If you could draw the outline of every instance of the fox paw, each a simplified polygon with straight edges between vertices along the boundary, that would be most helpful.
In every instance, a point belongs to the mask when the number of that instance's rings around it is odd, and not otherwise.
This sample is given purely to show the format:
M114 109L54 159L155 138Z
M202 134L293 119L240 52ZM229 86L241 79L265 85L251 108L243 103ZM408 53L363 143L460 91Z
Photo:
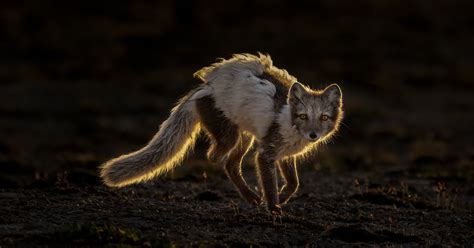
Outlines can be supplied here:
M278 205L269 205L268 207L267 205L267 210L274 216L282 216L283 214L282 208Z
M282 205L287 204L290 199L295 195L297 191L297 187L287 187L286 185L280 190L279 197L280 201L280 205Z
M292 198L293 194L289 195L290 194L282 193L284 194L280 194L279 197L280 201L280 205L284 205L288 203L288 201Z
M262 200L260 196L253 192L246 192L248 193L242 194L242 195L246 201L255 206L258 206L262 204Z

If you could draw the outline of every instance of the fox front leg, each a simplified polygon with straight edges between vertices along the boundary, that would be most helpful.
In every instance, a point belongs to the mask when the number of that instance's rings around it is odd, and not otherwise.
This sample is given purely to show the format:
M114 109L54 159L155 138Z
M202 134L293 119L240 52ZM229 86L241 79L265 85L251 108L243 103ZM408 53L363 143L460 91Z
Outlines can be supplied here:
M276 172L276 168L275 153L274 148L270 146L260 145L256 157L257 172L259 184L261 190L267 206L267 210L274 215L282 215L282 211L279 204L278 193L278 188Z
M296 164L296 160L295 158L291 158L289 159L284 161L280 161L278 164L280 171L281 174L285 181L285 183L281 189L279 195L279 199L281 203L282 204L286 204L297 191L299 187L299 181Z

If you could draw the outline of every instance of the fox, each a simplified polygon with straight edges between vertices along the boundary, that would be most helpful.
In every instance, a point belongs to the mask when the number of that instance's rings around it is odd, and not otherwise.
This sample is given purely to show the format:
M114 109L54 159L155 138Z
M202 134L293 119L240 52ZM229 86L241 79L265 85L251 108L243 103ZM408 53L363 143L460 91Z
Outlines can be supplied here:
M203 131L211 142L206 156L211 163L222 165L227 176L243 199L256 206L265 205L268 212L273 215L283 215L282 207L297 193L299 186L297 162L315 150L319 145L327 142L337 131L343 117L343 108L342 91L339 85L332 84L320 90L316 90L302 84L285 70L275 67L269 54L254 54L234 54L230 59L221 59L210 65L195 72L194 77L200 80L201 84L181 98L172 110L170 115L160 126L158 131L147 145L137 151L109 160L100 166L100 175L106 186L113 187L121 187L150 180L175 168L193 147L197 137ZM242 160L253 146L255 150L255 164L259 193L251 188L242 175ZM283 180L283 187L278 187L278 170Z

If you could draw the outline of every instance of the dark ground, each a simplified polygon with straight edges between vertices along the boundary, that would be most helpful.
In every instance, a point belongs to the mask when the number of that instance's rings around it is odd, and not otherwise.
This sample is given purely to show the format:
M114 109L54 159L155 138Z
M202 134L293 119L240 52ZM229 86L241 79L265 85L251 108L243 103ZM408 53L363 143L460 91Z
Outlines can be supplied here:
M315 2L234 1L225 5L207 1L191 4L186 2L106 1L101 5L91 1L70 2L38 1L2 1L0 8L0 205L0 246L90 246L112 244L144 246L199 245L315 245L332 246L349 245L472 246L474 241L474 149L472 128L474 123L474 42L472 5L470 1L356 1L328 0ZM274 220L261 209L250 208L239 198L220 168L208 164L204 159L206 140L200 140L193 155L169 176L150 183L116 190L103 187L97 176L97 167L109 158L138 148L147 142L167 115L175 100L196 85L191 74L217 57L229 57L233 52L270 52L276 65L287 69L302 82L318 88L337 81L343 88L346 117L338 137L300 166L302 181L299 195L284 207L285 217ZM251 159L246 166L246 177L255 186Z

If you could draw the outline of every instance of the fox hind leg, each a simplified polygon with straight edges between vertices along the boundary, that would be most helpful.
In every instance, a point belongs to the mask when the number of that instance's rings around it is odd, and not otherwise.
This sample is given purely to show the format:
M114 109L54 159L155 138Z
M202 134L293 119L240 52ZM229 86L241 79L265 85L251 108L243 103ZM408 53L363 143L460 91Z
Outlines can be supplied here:
M213 163L223 162L228 153L235 147L239 138L239 134L238 127L227 118L225 117L224 113L215 107L215 101L210 97L204 97L196 100L196 108L199 115L201 124L210 138L211 144L207 154L208 159Z
M207 156L209 160L214 163L223 162L225 171L227 175L237 190L244 199L253 204L259 204L261 200L259 196L252 190L250 188L242 176L241 167L241 163L243 158L253 143L253 138L244 135L240 133L237 126L224 116L223 112L216 108L214 100L210 97L205 97L196 100L196 107L200 117L200 121L202 126L208 135L211 141L211 146L208 151Z
M241 134L237 146L233 149L225 163L225 171L227 175L234 185L242 197L248 202L255 205L259 205L261 202L261 197L252 190L248 185L246 181L243 177L241 167L242 161L247 153L250 149L253 143L253 138Z

